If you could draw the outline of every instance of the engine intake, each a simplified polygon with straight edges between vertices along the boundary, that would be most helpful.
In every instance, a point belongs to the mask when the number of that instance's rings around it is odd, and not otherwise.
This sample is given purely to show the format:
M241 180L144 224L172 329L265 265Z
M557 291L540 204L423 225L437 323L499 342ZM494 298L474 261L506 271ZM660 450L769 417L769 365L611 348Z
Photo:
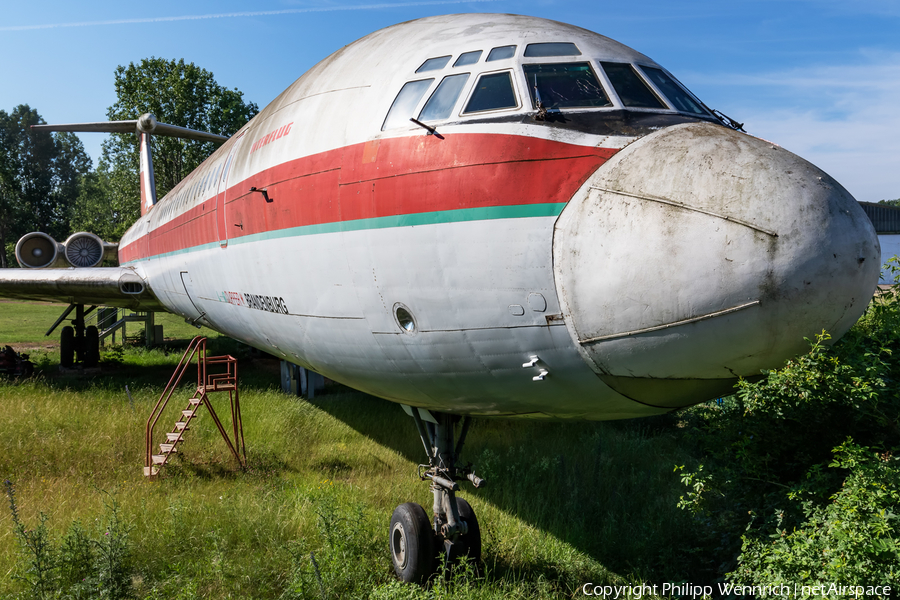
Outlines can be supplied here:
M117 245L104 242L94 234L86 232L79 232L71 235L64 244L66 261L74 267L87 268L99 266L106 259L115 260L117 253Z
M21 267L38 269L52 267L64 267L68 266L64 257L65 247L48 235L41 232L31 232L23 236L16 244L15 253L16 258Z
M79 268L89 268L99 266L105 260L117 260L117 245L105 242L94 234L86 232L73 233L64 243L59 243L47 234L39 232L25 234L17 243L15 251L16 259L23 268L65 268L71 266Z

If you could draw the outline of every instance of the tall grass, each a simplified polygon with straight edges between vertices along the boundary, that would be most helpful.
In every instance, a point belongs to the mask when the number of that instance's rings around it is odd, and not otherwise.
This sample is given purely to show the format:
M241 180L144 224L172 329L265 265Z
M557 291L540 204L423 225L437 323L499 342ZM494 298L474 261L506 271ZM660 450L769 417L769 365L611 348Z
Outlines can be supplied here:
M145 421L187 342L171 342L162 349L117 348L107 352L102 374L62 376L56 372L52 353L42 357L43 373L28 381L0 380L0 477L14 483L20 521L33 530L45 513L48 538L62 556L102 529L112 501L127 529L131 595L142 598L566 598L579 595L582 584L658 583L688 578L697 559L688 552L692 534L684 512L675 507L682 490L672 465L693 462L680 448L674 417L627 423L571 423L480 419L472 427L463 456L489 484L487 488L463 490L477 512L482 531L485 563L480 573L458 569L452 581L439 581L426 590L401 585L394 579L387 549L388 520L395 505L415 500L430 512L432 495L414 473L424 456L412 422L397 405L337 386L311 403L280 393L276 360L249 360L249 350L225 338L210 338L210 354L230 353L240 358L241 403L249 464L244 471L238 467L207 414L194 421L179 452L152 483L142 476ZM9 511L0 511L0 598L28 594L21 578L26 566ZM173 399L173 411L156 427L160 438L190 396L194 373L188 370L183 387ZM227 398L212 396L218 412L227 421ZM8 312L0 316L4 332Z

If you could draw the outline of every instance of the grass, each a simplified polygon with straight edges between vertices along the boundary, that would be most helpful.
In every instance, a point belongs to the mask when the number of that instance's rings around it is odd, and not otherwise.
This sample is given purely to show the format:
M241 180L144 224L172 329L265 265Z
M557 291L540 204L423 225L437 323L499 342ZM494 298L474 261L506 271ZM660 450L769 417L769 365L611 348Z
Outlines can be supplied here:
M0 300L0 320L2 324L0 331L0 345L13 345L18 348L22 346L51 348L58 345L58 337L45 337L44 334L60 315L65 306L57 304L20 302L16 301Z
M46 356L44 374L28 382L0 381L0 477L14 482L21 520L33 528L46 512L51 536L58 541L76 520L89 530L101 526L113 497L125 521L134 527L129 536L129 566L135 598L567 598L579 595L582 584L662 583L687 578L698 559L686 552L692 534L686 514L674 507L683 489L672 466L692 461L678 444L677 423L673 417L622 423L555 423L482 419L474 422L464 455L490 483L481 490L463 487L481 522L486 574L459 573L454 581L425 590L396 583L387 551L387 525L394 506L412 500L430 509L431 493L414 475L423 453L412 422L398 406L336 385L312 403L278 391L278 362L259 358L247 363L247 352L224 338L212 339L213 350L241 354L241 401L250 467L239 471L208 416L198 419L181 451L156 482L147 482L141 474L144 423L181 351L130 349L98 377L61 377ZM0 598L23 593L23 567L9 511L0 512ZM25 340L39 338L47 324L34 317L33 334L7 325L22 316L4 305L0 318L0 336ZM52 322L59 313L36 305ZM191 393L185 388L177 403L184 403Z
M58 348L59 342L59 330L49 336L45 336L46 332L65 309L67 305L39 302L30 302L0 299L0 345L13 345L18 348L40 348L51 350ZM216 332L204 327L199 329L187 323L179 316L167 313L155 313L155 323L163 326L166 339L173 340L190 340L194 335L219 336ZM126 325L129 338L137 335L144 327L139 323L130 323ZM95 314L91 313L86 320L90 321ZM121 339L118 332L117 339Z

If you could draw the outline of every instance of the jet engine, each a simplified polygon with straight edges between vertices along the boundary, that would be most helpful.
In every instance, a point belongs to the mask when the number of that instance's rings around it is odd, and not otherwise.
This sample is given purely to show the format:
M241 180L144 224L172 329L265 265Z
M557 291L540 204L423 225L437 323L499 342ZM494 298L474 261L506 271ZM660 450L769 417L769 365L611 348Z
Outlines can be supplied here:
M115 260L117 256L117 245L105 242L93 233L81 232L73 234L63 243L56 242L51 236L41 232L32 232L23 236L16 244L15 253L16 259L23 268L41 269L46 268L65 268L70 266L82 268L98 267L106 259Z
M71 235L64 244L65 248L65 259L74 267L93 267L98 266L105 260L115 260L117 256L117 245L105 242L94 234L86 232L79 232Z
M46 234L39 232L33 232L25 235L17 242L15 250L16 259L23 268L35 268L64 267L69 266L64 257L65 247Z

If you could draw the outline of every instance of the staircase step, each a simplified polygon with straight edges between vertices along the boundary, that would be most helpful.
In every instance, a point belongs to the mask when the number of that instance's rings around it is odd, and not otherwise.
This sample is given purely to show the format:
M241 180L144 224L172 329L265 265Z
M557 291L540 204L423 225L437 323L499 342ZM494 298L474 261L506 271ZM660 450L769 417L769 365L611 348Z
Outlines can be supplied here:
M144 476L151 477L157 475L159 472L159 467L154 465L150 467L144 467L143 472Z
M187 409L182 411L181 410L182 415L187 418L190 418L194 416L195 409Z
M202 399L200 398L192 398L188 401L190 405L195 406L199 405L202 401Z
M167 455L163 454L158 454L160 455L152 455L152 463L155 465L163 464L166 460L167 459Z
M178 431L174 432L168 432L166 435L168 441L172 442L181 441L182 432L183 428Z
M187 427L187 422L180 421L175 423L175 429L178 431L190 430Z
M160 451L164 454L169 454L177 452L176 443L159 443Z

